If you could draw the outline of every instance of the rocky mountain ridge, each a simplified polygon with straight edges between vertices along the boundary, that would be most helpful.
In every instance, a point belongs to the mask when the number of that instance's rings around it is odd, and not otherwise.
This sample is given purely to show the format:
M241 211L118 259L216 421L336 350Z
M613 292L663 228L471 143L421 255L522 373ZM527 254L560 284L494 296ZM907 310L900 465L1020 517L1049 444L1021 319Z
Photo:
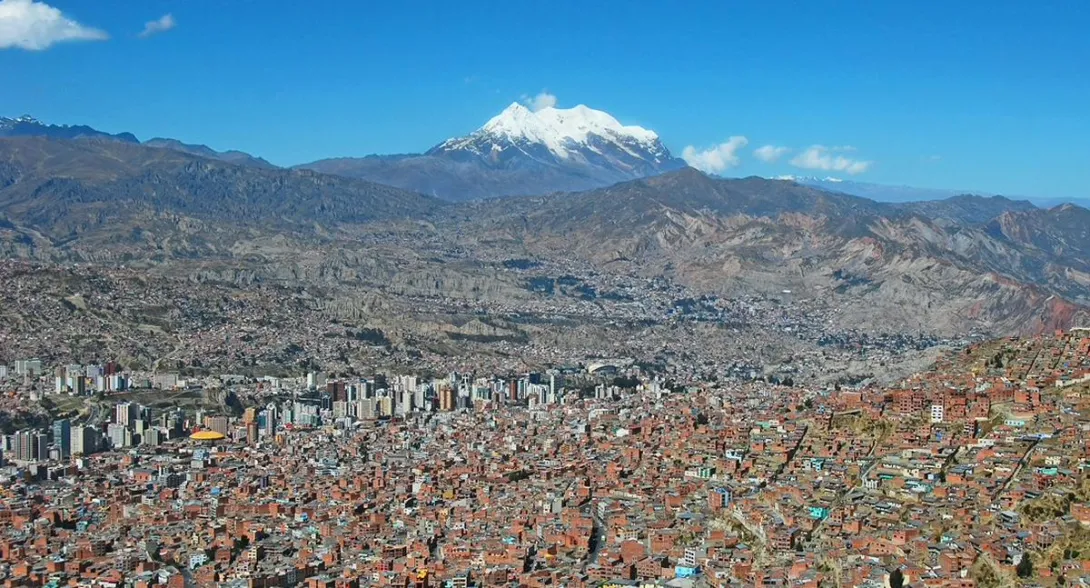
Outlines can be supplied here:
M1090 303L1085 208L1028 209L1012 200L955 201L919 207L882 203L787 182L752 178L733 180L712 178L690 168L586 192L453 204L395 188L303 170L260 169L115 140L0 139L0 252L9 257L64 263L77 261L108 265L137 265L173 276L233 283L240 287L269 282L324 289L329 307L357 316L335 300L353 300L356 292L381 292L385 300L428 300L455 308L480 306L489 315L540 306L541 317L552 316L560 293L579 307L600 305L606 318L629 312L630 295L597 296L619 282L671 284L694 297L777 299L784 291L840 328L942 334L1035 332L1078 324ZM508 325L499 330L521 341L518 328ZM392 303L366 311L376 320ZM569 286L556 288L559 272L566 272ZM395 331L398 319L394 314L381 320ZM479 329L463 336L500 337ZM978 223L992 209L1000 216Z

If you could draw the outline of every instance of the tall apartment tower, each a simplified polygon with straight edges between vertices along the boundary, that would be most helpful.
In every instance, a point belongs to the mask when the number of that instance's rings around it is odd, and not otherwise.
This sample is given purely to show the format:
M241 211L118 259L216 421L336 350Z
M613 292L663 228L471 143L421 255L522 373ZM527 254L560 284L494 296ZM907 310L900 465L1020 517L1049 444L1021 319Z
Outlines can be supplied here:
M58 419L52 424L53 441L55 445L59 450L61 459L66 459L72 455L71 422L67 419Z

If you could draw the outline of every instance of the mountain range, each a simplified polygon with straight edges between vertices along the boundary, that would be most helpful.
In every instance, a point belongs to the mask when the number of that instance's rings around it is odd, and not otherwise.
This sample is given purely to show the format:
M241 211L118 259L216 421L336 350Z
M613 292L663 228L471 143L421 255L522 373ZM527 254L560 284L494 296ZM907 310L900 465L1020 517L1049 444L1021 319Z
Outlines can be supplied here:
M549 107L533 111L518 103L514 103L471 134L446 140L422 154L387 157L342 158L317 161L299 167L322 172L361 178L427 194L453 201L565 191L580 191L684 168L685 162L673 156L654 132L637 126L625 126L607 113L580 105L570 109Z
M998 196L976 190L961 190L926 188L871 183L832 177L796 176L792 175L775 178L823 189L867 198L881 202L902 203L911 203L943 200L956 197L969 195L987 197ZM1038 207L1053 207L1068 203L1079 205L1085 208L1090 206L1090 199L1063 199L1032 197L1006 197L1032 204Z
M665 275L698 291L724 296L755 294L769 297L788 289L798 296L833 301L844 310L843 323L860 327L880 324L911 331L968 332L978 329L994 332L1034 331L1072 324L1077 317L1086 318L1090 297L1090 211L1071 205L1044 210L999 198L958 197L923 206L883 203L788 182L757 178L718 179L689 169L578 194L482 204L478 216L488 219L488 239L519 239L541 257L573 256L615 271L650 276ZM999 215L980 223L982 209Z
M130 133L112 134L100 131L84 125L71 126L46 124L29 115L24 115L14 118L0 117L0 137L47 137L59 139L100 138L110 139L132 143L139 143L138 139Z
M919 202L880 202L797 179L710 178L672 157L656 134L587 108L530 110L514 104L474 133L442 142L424 154L366 158L365 174L353 159L336 175L333 161L297 169L277 168L258 158L160 138L141 143L129 134L111 135L88 128L47 125L29 118L3 119L0 143L0 253L7 257L62 263L137 264L173 275L243 284L258 282L320 286L332 300L360 290L403 296L523 305L532 300L517 275L494 269L503 260L535 260L528 267L578 267L577 279L664 279L697 295L774 297L785 289L834 315L845 328L954 334L1033 332L1076 324L1090 316L1090 211L1071 204L1045 209L1019 199L963 195ZM487 194L525 196L477 200Z
M605 274L667 278L693 291L719 296L773 295L786 289L843 309L843 325L956 334L976 330L1001 334L1073 325L1090 308L1090 211L1071 205L1045 210L1004 198L962 197L927 203L884 203L780 180L712 178L689 167L585 192L451 204L441 199L367 181L302 170L264 169L127 141L22 137L0 140L0 250L9 257L113 263L150 263L185 273L196 262L203 276L213 270L222 279L317 281L338 289L380 255L389 266L373 283L397 283L403 293L450 296L451 284L466 283L463 295L473 298L499 286L480 274L482 260L519 256L559 264L579 263ZM465 251L468 257L459 268L422 254L424 244L440 251ZM360 232L397 243L393 249L361 249Z
M374 155L325 159L294 167L371 181L458 202L469 200L589 190L687 167L686 161L673 157L655 132L640 127L623 125L609 114L582 105L567 109L548 107L533 111L516 102L472 133L443 141L421 154ZM883 202L910 204L947 199L964 196L994 196L976 191L924 188L878 184L832 177L784 176L774 178ZM108 133L83 125L52 125L26 115L14 118L0 117L0 137L42 137L58 139L108 139L131 143L141 142L131 133ZM270 169L277 167L267 160L238 150L217 151L204 145L187 143L169 138L152 138L142 144L241 165ZM1070 203L1090 208L1090 200L1019 198L1022 202L1045 208Z
M0 138L29 137L37 137L55 139L99 139L119 141L125 143L140 143L139 139L131 133L126 132L115 134L100 131L85 125L60 125L46 124L28 115L14 118L0 117ZM186 144L173 139L155 138L142 143L149 146L184 152L211 159L217 159L225 162L270 169L277 167L263 159L240 151L231 150L220 152L203 145Z

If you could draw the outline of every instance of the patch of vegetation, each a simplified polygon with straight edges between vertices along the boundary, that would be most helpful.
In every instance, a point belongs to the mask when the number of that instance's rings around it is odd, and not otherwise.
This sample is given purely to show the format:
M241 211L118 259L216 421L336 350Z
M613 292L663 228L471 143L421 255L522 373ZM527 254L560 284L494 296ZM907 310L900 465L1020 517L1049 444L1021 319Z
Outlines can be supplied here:
M531 292L542 293L549 295L553 295L555 291L555 280L548 277L536 277L530 279L527 283L527 289L531 291Z
M613 386L624 389L635 389L640 383L639 379L635 377L626 377L618 376L613 379L612 384Z
M843 270L838 270L833 272L832 277L837 280L843 282L842 284L838 285L837 290L842 291L855 286L868 285L872 283L872 280L861 276L857 276Z
M366 342L374 346L386 346L390 345L390 341L381 329L373 328L364 328L357 330L346 330L346 336L353 339Z
M511 259L501 262L506 269L525 270L536 268L541 266L541 263L533 260L522 258L517 259Z
M610 291L612 292L603 292L598 294L598 297L602 299L607 300L619 302L630 302L634 301L634 297L630 295Z

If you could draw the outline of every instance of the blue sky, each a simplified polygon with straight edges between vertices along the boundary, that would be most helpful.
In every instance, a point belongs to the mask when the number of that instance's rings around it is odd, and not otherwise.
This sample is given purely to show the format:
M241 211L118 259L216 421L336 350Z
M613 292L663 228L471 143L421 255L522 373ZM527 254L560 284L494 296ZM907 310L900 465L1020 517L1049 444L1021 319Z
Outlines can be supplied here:
M48 122L88 124L107 131L131 131L142 139L163 136L255 153L279 164L296 164L325 157L421 151L450 136L467 133L520 97L547 91L564 107L582 103L657 131L676 155L689 146L697 161L725 175L833 175L862 181L1057 198L1090 198L1086 172L1090 151L1090 11L1087 2L837 0L684 2L595 1L513 2L464 0L457 2L398 2L246 0L46 0L0 0L0 115L32 114ZM771 164L756 157L762 146L787 148L759 153L780 156ZM152 35L139 34L153 20ZM50 45L49 36L70 38Z

